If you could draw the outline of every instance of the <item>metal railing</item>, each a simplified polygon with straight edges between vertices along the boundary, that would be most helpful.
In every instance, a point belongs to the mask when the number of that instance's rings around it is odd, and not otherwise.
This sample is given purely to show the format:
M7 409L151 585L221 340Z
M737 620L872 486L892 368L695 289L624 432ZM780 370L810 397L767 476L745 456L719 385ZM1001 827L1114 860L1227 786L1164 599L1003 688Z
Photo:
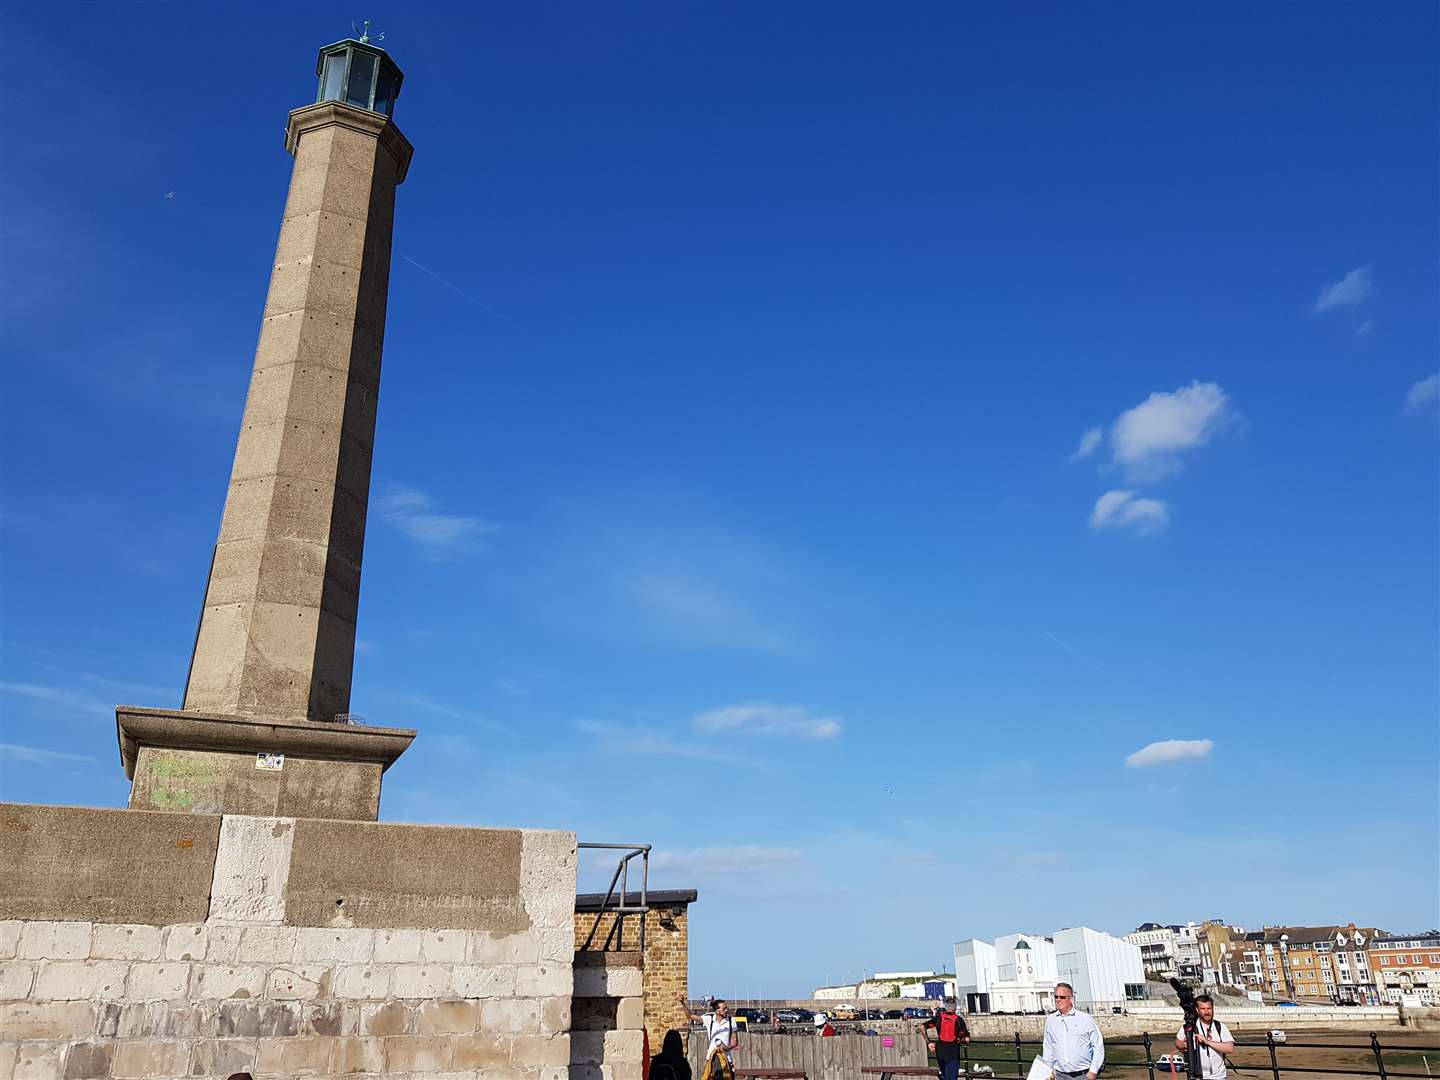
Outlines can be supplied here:
M614 915L609 931L598 951L618 950L624 943L623 925L627 915L639 915L639 950L643 953L645 946L645 915L648 910L648 861L651 845L579 842L577 848L622 851L608 887L585 940L577 946L577 951L591 950L604 916L608 912ZM641 861L638 905L630 903L631 895L628 884L629 863L638 856Z
M1228 1062L1228 1074L1240 1080L1268 1073L1273 1080L1281 1080L1283 1074L1378 1076L1382 1079L1429 1080L1432 1076L1427 1055L1436 1055L1440 1065L1440 1046L1391 1043L1387 1048L1375 1032L1368 1033L1368 1041L1309 1041L1287 1039L1278 1042L1268 1031L1264 1039L1234 1039L1237 1054L1243 1051L1267 1051L1268 1062ZM967 1077L1006 1075L1012 1066L1016 1077L1024 1079L1040 1045L1016 1033L1012 1040L973 1039L962 1048L963 1066ZM1177 1052L1173 1038L1153 1039L1149 1033L1129 1038L1106 1038L1104 1070L1146 1069L1149 1080L1156 1080L1156 1073L1176 1079L1185 1076L1183 1061L1179 1073L1172 1073L1155 1055L1157 1041L1169 1062ZM1303 1056L1313 1056L1313 1051L1368 1052L1374 1065L1364 1068L1335 1068L1330 1063L1315 1064L1296 1059ZM1420 1056L1427 1071L1405 1071L1404 1062L1386 1061L1385 1054ZM981 1057L972 1052L977 1047L1004 1048L1011 1051L1003 1056ZM1138 1048L1144 1053L1140 1060L1126 1048ZM1294 1054L1295 1051L1311 1051L1311 1055Z

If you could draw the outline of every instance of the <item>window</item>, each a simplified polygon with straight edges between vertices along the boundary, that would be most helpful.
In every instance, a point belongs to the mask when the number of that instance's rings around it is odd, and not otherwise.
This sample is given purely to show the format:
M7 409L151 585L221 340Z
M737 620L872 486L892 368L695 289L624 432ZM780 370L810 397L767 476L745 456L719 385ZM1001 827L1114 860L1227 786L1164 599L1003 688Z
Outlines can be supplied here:
M1381 962L1382 966L1389 966L1391 963L1391 958L1388 954L1381 957Z
M1440 963L1440 954L1429 954L1429 963L1434 964Z

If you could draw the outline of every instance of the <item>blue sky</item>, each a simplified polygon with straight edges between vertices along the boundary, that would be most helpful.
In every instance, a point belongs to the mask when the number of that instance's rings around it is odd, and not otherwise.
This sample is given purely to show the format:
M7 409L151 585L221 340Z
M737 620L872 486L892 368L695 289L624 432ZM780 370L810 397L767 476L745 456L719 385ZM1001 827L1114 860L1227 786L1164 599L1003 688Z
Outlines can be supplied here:
M384 819L575 828L583 839L653 842L655 885L696 887L691 984L698 993L792 993L868 969L940 965L958 938L1081 924L1122 932L1149 918L1432 926L1440 913L1437 728L1437 339L1437 17L1434 5L731 5L623 3L401 8L370 13L407 77L395 117L417 152L399 199L353 708L374 723L416 726L421 737L386 778ZM286 111L312 100L315 50L347 32L350 10L117 4L11 9L0 44L8 87L0 305L3 470L0 783L9 800L124 805L113 705L178 706L237 431L290 165L281 143Z

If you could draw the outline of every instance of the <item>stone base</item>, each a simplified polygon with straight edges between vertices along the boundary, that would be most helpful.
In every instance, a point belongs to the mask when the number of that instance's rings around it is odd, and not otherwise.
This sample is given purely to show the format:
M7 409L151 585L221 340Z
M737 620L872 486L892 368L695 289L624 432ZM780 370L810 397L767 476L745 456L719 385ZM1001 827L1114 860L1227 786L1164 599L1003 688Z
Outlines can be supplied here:
M178 812L338 819L372 821L377 820L382 773L413 741L415 730L120 706L116 710L119 749L126 775L133 780L129 808Z

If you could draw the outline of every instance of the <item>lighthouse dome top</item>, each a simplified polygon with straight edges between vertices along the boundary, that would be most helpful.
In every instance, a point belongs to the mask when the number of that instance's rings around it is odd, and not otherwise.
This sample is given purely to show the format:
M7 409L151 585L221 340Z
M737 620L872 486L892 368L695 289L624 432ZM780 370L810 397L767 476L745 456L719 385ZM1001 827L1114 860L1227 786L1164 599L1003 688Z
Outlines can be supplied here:
M393 116L394 103L400 91L403 74L386 52L369 41L367 34L359 38L348 38L322 48L317 59L316 75L320 78L316 102L337 101L388 116Z

